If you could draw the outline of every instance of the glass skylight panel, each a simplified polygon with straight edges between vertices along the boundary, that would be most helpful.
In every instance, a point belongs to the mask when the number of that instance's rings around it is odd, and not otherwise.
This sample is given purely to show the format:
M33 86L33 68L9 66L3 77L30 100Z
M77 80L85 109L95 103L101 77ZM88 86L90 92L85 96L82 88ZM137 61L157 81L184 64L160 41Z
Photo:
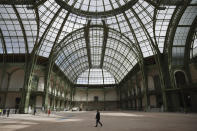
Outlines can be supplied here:
M184 55L185 47L173 47L172 50L172 57L173 55L172 60L172 64L174 65L175 64L179 65L183 64L184 61L183 60Z
M158 10L157 15L156 19L157 18L156 22L155 29L156 40L161 53L163 53L163 50L165 38L168 26L175 8L175 6L166 6L166 9L164 10Z
M140 28L133 30L136 32L136 36L139 41L138 41L141 48L141 50L143 54L144 57L147 57L151 55L152 54L152 50L148 50L148 47L150 47L150 43L146 40L148 40L147 36L146 36L144 31L143 30L141 26ZM147 41L147 44L144 43ZM136 25L132 26L135 27L135 26Z
M2 31L6 46L7 52L8 53L27 53L24 40L24 36L22 32L22 30L17 17L15 13L16 13L10 5L5 6L1 5L0 11L0 15L1 19L2 19L0 23L0 27Z
M190 28L188 27L178 27L176 30L176 31L173 44L176 45L185 45L187 36Z
M74 10L82 11L87 13L91 12L95 13L93 12L102 12L111 11L111 10L119 8L121 6L123 6L129 2L130 2L130 0L126 1L122 0L121 1L111 0L75 0L77 1L71 0L68 1L64 0L59 0L59 2L63 1L63 3L64 3L71 8L75 8L72 10L76 11Z
M180 25L191 25L194 19L195 17L196 19L197 14L196 16L197 12L197 7L195 6L189 6L191 7L187 7L187 8L182 16L180 21L179 24ZM190 27L186 27L182 26L184 27L178 27L176 30L175 36L174 39L174 45L183 45L183 47L186 43L186 38L187 40L188 33L190 29Z
M188 6L181 18L181 19L179 23L179 25L191 25L194 19L196 18L197 14L197 6Z
M0 54L3 54L5 52L3 46L2 40L2 36L0 34Z
M84 17L73 15L75 14L70 14L67 21L66 22L60 35L60 37L58 41L60 42L60 40L62 40L66 35L74 30L81 28L87 23L87 19L83 18ZM71 24L72 23L74 24Z
M88 84L88 77L83 78L79 76L77 80L77 84Z
M107 71L103 69L98 68L95 68L91 69L89 71L89 69L85 71L80 75L79 76L77 80L77 84L88 84L92 85L97 84L115 84L115 80L113 76Z
M111 72L111 73L115 80L118 80L116 79L120 80L120 79L119 75L122 75L120 74L116 74L118 73L109 66L112 66L107 63L105 63L104 66L107 71Z
M185 11L180 20L178 26L176 30L174 39L173 43L172 54L172 62L173 64L182 65L184 61L183 59L184 59L186 39L187 39L190 28L189 26L191 26L193 22L194 18L195 19L197 15L197 7L195 6L188 6Z
M40 27L42 31L40 32L40 36L43 36L41 35L45 32L44 31L49 23L51 22L51 20L54 16L57 11L58 8L59 10L59 5L55 4L57 3L53 1L55 0L50 0L49 2L49 0L45 2L44 5L40 6L39 10L40 22L40 26L42 27Z
M122 74L122 71L121 73L122 69L121 71L117 66L119 65L119 62L115 59L109 56L105 56L104 61L104 63L106 66L107 64L110 69L112 68L116 73L117 71L117 74ZM108 62L109 59L111 62ZM112 64L113 63L115 64Z
M29 52L30 54L32 50L35 43L37 32L37 27L36 18L34 10L26 10L28 9L24 6L18 5L16 7L22 21L22 23L24 27L26 35L27 40L28 42L28 46Z
M90 28L89 37L90 40L89 41L91 56L92 65L94 66L98 66L97 67L100 65L102 50L103 42L103 33L104 33L102 29L98 28L94 28L94 30Z

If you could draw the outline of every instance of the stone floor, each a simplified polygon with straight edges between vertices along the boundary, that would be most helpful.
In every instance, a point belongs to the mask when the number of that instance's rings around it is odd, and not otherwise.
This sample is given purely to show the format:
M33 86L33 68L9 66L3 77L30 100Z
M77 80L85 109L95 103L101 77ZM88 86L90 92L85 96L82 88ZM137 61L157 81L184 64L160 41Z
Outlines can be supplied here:
M101 122L103 123L103 127L97 126L99 127L95 127L95 112L64 112L52 113L49 117L45 114L37 114L35 116L28 114L11 114L8 118L5 116L0 116L0 131L197 131L197 114L192 114L170 113L166 113L134 112L118 111L114 112L110 112L106 111L107 112L101 112Z

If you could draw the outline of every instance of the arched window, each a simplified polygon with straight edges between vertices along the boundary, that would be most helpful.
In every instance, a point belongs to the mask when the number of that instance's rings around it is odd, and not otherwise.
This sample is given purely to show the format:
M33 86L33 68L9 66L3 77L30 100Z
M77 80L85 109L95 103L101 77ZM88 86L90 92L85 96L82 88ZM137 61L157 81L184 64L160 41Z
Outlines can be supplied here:
M154 81L152 76L148 76L148 89L150 90L154 90L155 88Z
M177 88L180 88L186 85L186 80L184 72L180 71L177 71L175 74L176 84Z

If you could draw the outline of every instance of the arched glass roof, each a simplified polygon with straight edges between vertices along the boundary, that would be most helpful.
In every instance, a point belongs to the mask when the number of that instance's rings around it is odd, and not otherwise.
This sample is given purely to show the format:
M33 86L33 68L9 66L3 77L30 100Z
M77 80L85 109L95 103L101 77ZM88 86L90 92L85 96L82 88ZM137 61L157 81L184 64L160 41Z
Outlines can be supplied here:
M63 8L70 11L75 14L82 16L91 17L103 17L120 14L121 13L127 10L133 6L137 1L138 0L56 0L57 3Z
M158 53L167 53L165 44L173 44L166 42L166 35L169 31L170 23L174 20L170 19L178 12L182 0L162 1L158 3L153 0L38 0L21 1L13 0L13 4L11 1L0 1L0 54L29 54L36 50L37 55L48 58L50 59L56 48L59 52L56 57L55 62L59 67L72 82L76 83L80 74L89 69L96 68L108 71L115 78L117 82L120 82L124 77L133 67L138 61L140 57L148 57ZM192 0L183 14L175 32L175 38L172 42L174 43L172 50L173 60L177 56L184 53L181 48L186 40L191 24L196 18L196 0ZM61 51L57 47L57 46L62 47ZM176 39L181 38L181 41ZM91 27L96 25L98 27Z
M189 33L191 27L193 23L197 16L197 6L188 6L185 10L177 26L174 38L173 37L172 54L172 63L175 65L182 65L184 62L185 49L186 43ZM192 53L195 53L195 48L196 44L194 39L194 45L193 43L194 52ZM193 1L192 3L194 3ZM197 1L196 2L197 4Z
M110 28L104 27L104 25L90 25L75 31L66 36L55 48L55 55L56 63L64 73L68 76L71 81L75 82L80 74L86 70L92 68L97 68L104 69L111 73L116 80L120 82L124 77L132 68L137 62L137 51L135 47L131 41L125 36L119 32Z
M0 47L4 47L0 49L0 53L4 53L3 52L10 54L26 53L30 53L32 50L36 41L37 30L37 26L35 12L34 10L28 10L25 6L17 5L19 6L4 5L0 5L0 38L1 36L0 44L1 42Z
M108 84L114 84L116 83L114 77L107 71L106 70L97 68L98 69L91 69L85 70L82 74L81 73L77 79L77 84L84 84L93 85Z

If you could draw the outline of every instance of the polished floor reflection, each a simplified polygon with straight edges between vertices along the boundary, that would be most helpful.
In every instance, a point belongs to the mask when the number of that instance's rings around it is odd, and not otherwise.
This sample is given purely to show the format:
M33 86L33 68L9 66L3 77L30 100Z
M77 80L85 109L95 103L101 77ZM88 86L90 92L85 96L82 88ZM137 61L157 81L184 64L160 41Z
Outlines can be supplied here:
M64 112L52 113L49 117L45 114L36 114L35 116L28 114L11 114L8 118L5 116L0 116L0 131L40 131L38 130L47 131L79 131L77 130L84 131L140 131L196 131L197 127L197 114L193 114L171 113L161 113L143 112L117 111L115 112L101 111L101 122L103 123L103 127L97 126L99 127L95 127L95 116L96 112L92 111L90 112Z

